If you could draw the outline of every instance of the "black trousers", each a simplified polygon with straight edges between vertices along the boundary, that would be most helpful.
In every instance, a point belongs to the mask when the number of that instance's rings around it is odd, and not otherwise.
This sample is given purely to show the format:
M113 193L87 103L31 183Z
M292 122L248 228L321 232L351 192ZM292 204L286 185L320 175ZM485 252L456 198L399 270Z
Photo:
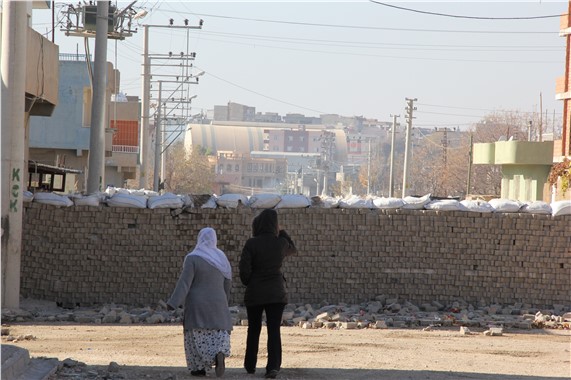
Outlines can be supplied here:
M248 324L246 350L244 365L245 369L249 372L253 372L256 368L259 341L262 325L262 315L265 310L266 315L267 333L268 337L267 344L268 359L266 367L266 372L273 370L279 371L281 367L282 357L282 352L280 328L285 304L278 303L247 307Z

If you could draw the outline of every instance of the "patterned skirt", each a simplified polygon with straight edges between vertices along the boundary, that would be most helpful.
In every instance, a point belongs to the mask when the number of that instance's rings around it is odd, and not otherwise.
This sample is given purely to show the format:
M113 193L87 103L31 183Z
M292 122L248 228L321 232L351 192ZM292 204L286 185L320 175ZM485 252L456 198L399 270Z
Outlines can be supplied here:
M192 329L184 331L184 343L186 360L188 369L192 371L211 369L215 364L215 357L221 351L227 358L230 354L230 332L226 330L202 329Z

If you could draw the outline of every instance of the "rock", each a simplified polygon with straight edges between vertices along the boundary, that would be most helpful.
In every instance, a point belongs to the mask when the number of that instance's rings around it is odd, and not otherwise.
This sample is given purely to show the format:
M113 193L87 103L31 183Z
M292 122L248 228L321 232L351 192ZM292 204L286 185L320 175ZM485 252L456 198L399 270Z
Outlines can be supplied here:
M461 336L462 335L468 335L472 334L469 328L465 326L461 326L460 329Z
M108 372L113 372L111 373L119 372L120 367L118 363L114 362L110 362L109 366L108 367Z

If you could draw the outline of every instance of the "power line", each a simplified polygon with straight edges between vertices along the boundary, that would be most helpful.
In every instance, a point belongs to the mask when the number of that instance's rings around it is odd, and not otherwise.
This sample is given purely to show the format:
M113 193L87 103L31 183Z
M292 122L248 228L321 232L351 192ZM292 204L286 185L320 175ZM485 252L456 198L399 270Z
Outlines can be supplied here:
M547 46L543 45L527 46L501 45L447 45L425 44L409 44L397 43L375 42L351 41L332 40L297 38L274 36L231 33L202 31L201 34L206 35L225 37L258 41L266 41L295 44L310 45L318 45L334 47L365 48L390 49L399 50L408 50L447 51L464 50L468 48L470 52L493 51L510 52L525 51L562 51L565 46Z
M446 33L458 33L481 34L547 34L558 35L558 32L526 31L495 31L461 30L424 29L408 28L398 28L350 25L331 24L317 23L301 22L277 20L229 16L209 14L189 12L178 11L179 14L188 14L196 16L210 17L245 21L249 21L282 24L304 26L320 27L339 28L353 29L372 30L379 30L409 32L423 32Z
M531 16L521 17L492 17L472 16L456 15L434 12L423 11L410 8L402 7L385 3L380 2L373 0L368 0L371 2L380 5L388 7L411 12L424 14L438 16L456 18L468 19L487 20L528 20L539 19L554 18L558 18L562 15Z
M255 94L274 101L288 105L314 112L321 114L327 114L327 112L317 110L309 108L278 99L258 92L247 88L227 80L213 74L202 68L195 66L196 68L205 72L206 74L231 85L241 89Z

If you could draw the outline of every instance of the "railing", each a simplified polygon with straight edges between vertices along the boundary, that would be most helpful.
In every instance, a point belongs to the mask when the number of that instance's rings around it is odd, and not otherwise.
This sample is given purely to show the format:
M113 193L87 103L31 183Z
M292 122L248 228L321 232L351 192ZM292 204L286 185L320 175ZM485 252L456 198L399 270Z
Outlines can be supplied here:
M67 53L60 53L59 56L59 60L62 61L85 61L86 57L86 55L85 54ZM89 57L90 61L92 60L90 54Z
M116 145L115 145L112 145L112 152L119 153L139 153L139 147L137 146Z

